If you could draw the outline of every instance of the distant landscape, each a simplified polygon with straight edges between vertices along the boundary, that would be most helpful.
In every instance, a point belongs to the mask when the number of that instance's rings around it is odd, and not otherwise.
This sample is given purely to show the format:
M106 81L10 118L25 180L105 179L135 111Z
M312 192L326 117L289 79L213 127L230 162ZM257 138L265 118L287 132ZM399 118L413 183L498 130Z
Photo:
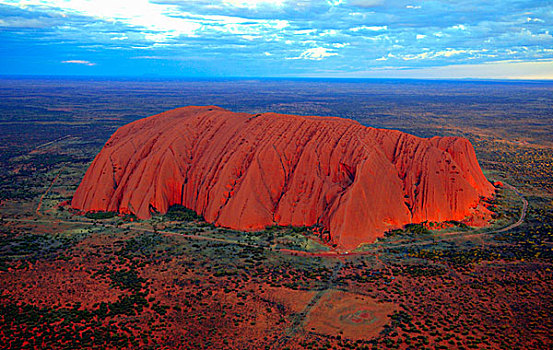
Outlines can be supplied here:
M553 347L553 131L553 81L479 81L355 79L250 79L184 80L33 77L4 77L0 78L0 348L72 348L341 349L548 349ZM497 196L487 204L494 217L487 227L472 227L460 222L411 224L346 254L338 254L309 227L269 227L257 232L242 232L214 226L186 208L174 205L167 214L144 220L108 212L79 214L68 205L86 170L113 132L130 122L174 108L190 105L216 105L234 112L260 113L269 112L350 118L370 127L400 130L420 137L462 136L471 141L486 178L497 185Z

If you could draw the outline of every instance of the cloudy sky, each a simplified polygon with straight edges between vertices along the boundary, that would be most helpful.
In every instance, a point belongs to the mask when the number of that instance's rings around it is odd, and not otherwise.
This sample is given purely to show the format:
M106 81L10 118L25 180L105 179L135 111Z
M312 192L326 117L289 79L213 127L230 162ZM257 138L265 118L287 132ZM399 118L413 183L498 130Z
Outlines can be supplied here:
M297 0L48 0L0 0L0 74L22 74L185 77L264 76L333 77L482 78L553 79L553 0Z

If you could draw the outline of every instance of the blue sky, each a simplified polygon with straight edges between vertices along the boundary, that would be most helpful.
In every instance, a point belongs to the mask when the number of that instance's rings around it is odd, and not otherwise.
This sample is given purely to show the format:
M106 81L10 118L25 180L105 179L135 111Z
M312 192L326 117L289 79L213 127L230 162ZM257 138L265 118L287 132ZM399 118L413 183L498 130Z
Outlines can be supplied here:
M472 78L553 79L553 0L443 0L427 1L405 0L222 0L218 1L138 0L19 0L0 0L0 74L94 75L117 76L225 77L225 76L429 78Z

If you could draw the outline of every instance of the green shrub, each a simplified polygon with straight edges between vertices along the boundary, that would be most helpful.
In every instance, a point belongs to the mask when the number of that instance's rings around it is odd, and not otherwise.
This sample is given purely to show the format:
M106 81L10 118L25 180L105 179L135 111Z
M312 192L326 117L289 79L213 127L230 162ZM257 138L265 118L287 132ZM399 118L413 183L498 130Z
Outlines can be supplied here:
M188 222L193 221L199 220L203 221L203 217L202 217L192 210L181 205L176 204L170 207L169 208L166 214L166 216L169 220L182 221Z
M85 215L85 217L96 220L101 219L106 219L115 217L117 214L116 212L110 211L107 212L103 211L98 211L96 212L87 212Z

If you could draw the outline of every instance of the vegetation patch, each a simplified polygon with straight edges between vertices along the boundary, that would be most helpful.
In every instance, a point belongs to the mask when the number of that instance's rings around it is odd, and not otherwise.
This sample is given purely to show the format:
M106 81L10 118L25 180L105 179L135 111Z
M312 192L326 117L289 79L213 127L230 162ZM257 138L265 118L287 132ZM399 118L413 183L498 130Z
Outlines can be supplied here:
M89 218L90 219L98 220L109 219L115 217L117 214L117 212L110 211L104 212L106 211L99 211L95 212L89 212L85 213L85 217Z
M176 204L169 207L167 212L165 215L168 220L181 221L187 222L196 221L204 221L204 218L196 213L197 212L178 204Z

